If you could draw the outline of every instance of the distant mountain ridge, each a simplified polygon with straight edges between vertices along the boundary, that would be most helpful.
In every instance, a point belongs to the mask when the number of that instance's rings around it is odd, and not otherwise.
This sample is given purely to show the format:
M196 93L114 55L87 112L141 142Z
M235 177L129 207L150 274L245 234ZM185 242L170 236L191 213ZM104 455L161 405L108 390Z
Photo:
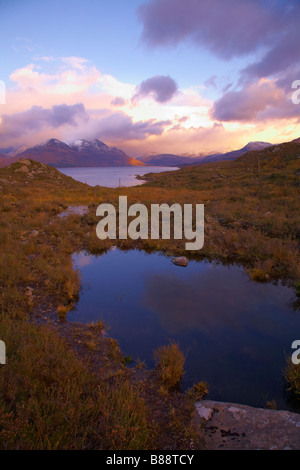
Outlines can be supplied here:
M0 166L5 166L15 162L22 158L30 158L41 163L56 167L100 167L123 166L142 166L145 164L129 156L125 152L115 147L110 147L97 139L90 141L82 139L69 144L56 139L50 139L45 142L27 149L19 153L13 157L5 158L0 161Z
M179 155L169 154L161 154L145 156L139 158L142 162L148 165L159 166L176 166L183 167L189 165L200 165L205 163L229 160L233 160L246 153L253 150L261 150L273 144L266 142L254 141L256 142L250 142L245 146L241 149L236 150L225 153L208 155L203 157L188 157Z
M171 154L157 154L155 155L151 155L140 157L139 156L139 160L148 165L153 166L176 166L180 165L184 163L192 163L194 160L194 158L177 155Z
M273 145L271 143L258 141L250 142L247 145L240 149L220 154L215 154L209 155L205 157L200 160L194 158L194 162L187 164L201 165L206 163L210 163L214 162L234 160L237 158L250 151L262 150Z
M73 142L68 144L57 139L50 139L45 142L24 150L11 157L4 153L0 153L0 167L6 166L17 161L21 158L30 158L41 163L56 167L102 167L125 166L157 166L184 167L192 165L199 165L221 161L234 160L246 153L250 151L260 151L275 144L258 141L250 142L241 149L219 154L214 154L201 157L194 157L171 154L159 154L142 156L138 159L130 157L123 151L115 147L109 147L104 143L97 139L91 141L83 139L78 139ZM300 138L294 140L291 142L300 142Z

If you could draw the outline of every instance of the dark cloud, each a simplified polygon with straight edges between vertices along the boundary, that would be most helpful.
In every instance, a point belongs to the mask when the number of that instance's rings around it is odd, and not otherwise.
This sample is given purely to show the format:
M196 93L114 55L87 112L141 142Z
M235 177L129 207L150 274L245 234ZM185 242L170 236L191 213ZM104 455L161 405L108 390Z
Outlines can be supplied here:
M151 46L176 45L185 40L191 40L196 44L206 47L220 57L227 59L251 53L263 46L267 46L283 32L287 26L292 15L290 11L292 6L297 4L296 0L287 2L279 0L225 0L173 0L151 0L138 8L137 14L143 24L142 39Z
M250 65L242 70L242 78L258 78L270 76L275 76L279 73L293 67L300 62L300 28L299 24L300 16L300 2L295 9L294 16L289 21L286 29L283 34L279 34L269 50L262 58L261 60Z
M281 88L288 94L290 93L292 84L294 80L300 79L300 62L296 63L294 67L290 67L290 68L277 75L276 82L277 86Z
M221 0L150 0L138 9L138 15L143 24L142 38L151 47L175 45L188 40L200 47L204 47L217 56L226 60L243 56L256 57L255 61L241 70L238 86L234 91L230 85L223 88L223 96L216 102L212 111L212 117L221 121L252 121L256 119L299 117L299 111L291 102L290 97L291 85L293 81L300 78L300 29L299 25L300 11L300 0L284 1L280 0ZM211 77L205 84L215 86L215 78ZM261 83L262 78L272 79L273 86L270 82Z
M50 125L52 124L53 127L59 127L62 125L67 124L71 125L76 126L78 118L84 120L88 119L85 109L84 105L81 103L73 105L68 105L64 104L60 105L52 106L48 117Z
M268 106L274 103L274 97L268 85L266 85L261 88L256 86L248 87L240 91L230 91L224 94L219 100L214 103L214 107L212 113L212 117L220 121L250 121L256 118L258 112L263 111Z
M34 106L28 110L10 115L2 115L1 134L10 137L16 138L30 132L36 132L45 127L57 128L66 124L76 126L79 118L79 120L88 120L84 105L80 103L73 105L69 105L63 104L54 106L50 109L46 109L39 106Z
M134 101L146 96L152 96L157 102L162 103L169 101L173 97L177 91L177 85L175 81L169 76L165 76L157 75L146 80L141 83L137 88L136 94L134 95L133 100Z
M291 98L292 90L287 94L281 87L277 86L276 81L264 81L245 85L240 91L230 91L224 94L219 100L215 102L211 113L211 117L219 121L238 121L242 122L261 121L272 119L278 119L295 118L300 119L300 112L299 107L293 104Z

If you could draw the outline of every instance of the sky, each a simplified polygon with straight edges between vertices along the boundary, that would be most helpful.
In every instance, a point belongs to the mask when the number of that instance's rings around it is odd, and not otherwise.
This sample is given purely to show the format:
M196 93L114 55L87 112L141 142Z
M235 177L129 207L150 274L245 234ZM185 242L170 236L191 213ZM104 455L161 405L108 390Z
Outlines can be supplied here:
M300 105L292 102L292 83L300 78L300 0L150 0L0 0L0 152L11 153L55 137L68 143L78 139L98 139L109 145L119 147L135 158L147 154L170 153L195 156L228 151L243 147L250 141L284 142L299 137Z

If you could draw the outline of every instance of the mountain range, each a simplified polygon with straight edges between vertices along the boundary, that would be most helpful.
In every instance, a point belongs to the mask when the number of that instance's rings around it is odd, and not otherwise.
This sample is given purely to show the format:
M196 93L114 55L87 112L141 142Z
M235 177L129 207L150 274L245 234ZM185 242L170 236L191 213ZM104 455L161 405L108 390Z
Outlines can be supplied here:
M262 150L272 145L271 143L258 141L253 141L255 142L249 142L247 145L240 149L221 154L217 154L209 155L198 161L197 164L201 164L215 162L219 161L234 160L244 154L250 151Z
M4 158L8 158L9 157L5 154L0 152L0 159Z
M17 161L21 158L30 158L41 163L56 167L101 167L124 166L158 166L183 167L191 165L201 165L207 163L230 160L233 160L250 151L261 150L273 145L267 142L250 142L243 148L225 153L208 155L203 157L193 157L171 154L163 154L142 156L138 159L130 157L123 151L115 147L109 147L104 143L97 139L90 141L81 139L68 144L56 139L50 139L43 143L21 151L12 157L0 152L0 167L6 166Z
M179 165L190 163L191 165L194 161L195 163L195 158L191 157L187 157L178 155L170 154L154 154L156 155L151 155L139 157L139 160L148 165L153 166L181 166Z
M97 139L89 141L83 139L77 140L69 145L57 139L51 139L43 143L27 149L19 153L13 157L8 157L0 159L0 166L6 166L17 161L21 158L29 158L36 161L56 167L100 167L123 166L143 166L144 163L127 155L126 153L119 149L114 147L110 147Z
M139 158L148 165L159 166L176 166L183 167L189 165L200 165L206 163L229 160L233 160L246 153L253 150L261 150L273 144L266 142L250 142L241 149L236 150L225 153L208 155L201 158L199 157L188 157L177 155L170 154L166 154L152 155Z

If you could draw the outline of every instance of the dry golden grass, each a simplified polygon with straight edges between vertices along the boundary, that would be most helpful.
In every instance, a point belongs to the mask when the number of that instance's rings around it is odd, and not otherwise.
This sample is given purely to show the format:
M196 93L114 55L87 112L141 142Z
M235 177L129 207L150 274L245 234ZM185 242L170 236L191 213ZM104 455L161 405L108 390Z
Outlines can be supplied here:
M7 346L7 365L1 369L0 380L0 449L104 449L115 448L142 449L146 447L149 432L144 401L140 390L125 379L108 383L100 383L96 374L91 373L86 364L76 358L74 354L54 332L45 327L39 327L21 320L17 322L2 315L0 319L1 335Z
M181 378L184 372L185 357L178 344L174 342L170 342L170 344L160 347L154 351L154 357L159 378L162 384L163 389L169 390L179 384Z
M43 305L51 303L63 320L69 308L76 302L80 287L79 273L74 271L71 256L75 251L86 250L100 254L114 243L121 247L163 251L170 254L184 254L184 240L100 241L96 236L96 207L103 202L117 203L119 195L128 195L128 203L143 202L149 207L153 203L205 203L205 245L201 251L193 254L198 260L205 257L230 262L243 263L253 279L264 281L275 278L283 278L297 285L300 278L299 240L300 228L299 193L300 144L285 144L277 150L271 149L243 157L237 161L184 169L171 175L154 175L147 186L123 189L91 188L61 174L55 169L31 162L28 174L21 171L22 161L0 171L0 313L0 333L7 346L8 363L0 372L0 448L17 449L146 448L153 430L147 403L140 388L135 386L127 379L117 380L118 373L106 374L110 381L99 382L99 376L90 373L87 367L59 337L55 331L29 322ZM157 352L158 369L164 388L169 389L177 383L183 371L184 358L175 344ZM71 205L86 205L90 209L86 215L61 218L56 216ZM124 359L116 343L108 338L110 356L106 360L119 362L121 372ZM87 349L92 353L99 347L94 339L86 337ZM174 437L178 436L176 420L172 418ZM93 327L101 334L103 325ZM295 368L290 371L294 382Z

